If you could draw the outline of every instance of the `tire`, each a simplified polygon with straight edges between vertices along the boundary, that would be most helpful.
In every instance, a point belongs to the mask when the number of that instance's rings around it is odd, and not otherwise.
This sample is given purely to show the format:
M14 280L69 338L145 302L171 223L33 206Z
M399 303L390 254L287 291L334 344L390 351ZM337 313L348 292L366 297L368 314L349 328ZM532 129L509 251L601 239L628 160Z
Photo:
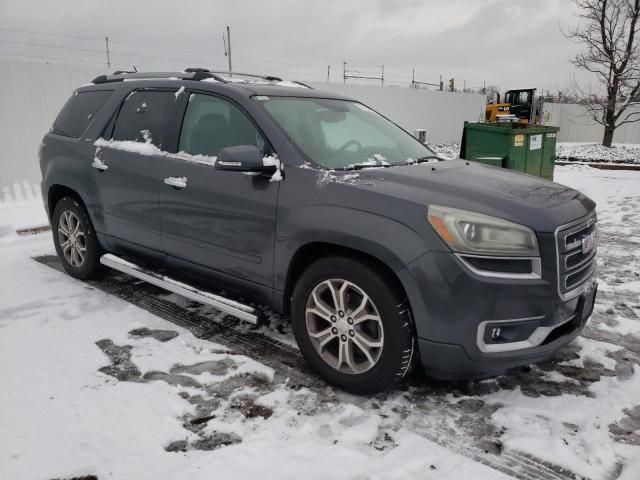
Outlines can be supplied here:
M413 368L415 360L415 333L407 300L394 279L390 279L383 273L364 262L345 257L324 257L313 263L302 273L293 290L291 311L293 330L302 355L313 370L325 380L345 390L358 394L372 394L388 389L404 378Z
M56 204L52 217L52 229L55 248L65 270L72 276L82 280L96 277L104 270L99 262L102 251L97 239L95 231L85 207L75 197L64 197Z

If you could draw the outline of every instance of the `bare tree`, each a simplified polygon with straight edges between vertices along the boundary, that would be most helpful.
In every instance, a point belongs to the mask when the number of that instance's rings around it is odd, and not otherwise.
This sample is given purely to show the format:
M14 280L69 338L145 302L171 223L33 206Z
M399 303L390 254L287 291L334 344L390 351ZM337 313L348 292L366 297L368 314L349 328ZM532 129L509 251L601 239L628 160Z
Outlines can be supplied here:
M579 10L579 24L566 31L565 36L585 45L585 51L576 55L572 62L577 67L595 75L599 86L595 89L590 87L586 90L576 87L577 93L583 100L594 120L604 126L603 146L611 147L615 129L623 124L640 121L640 110L632 105L640 106L640 49L638 45L640 41L640 0L572 0Z

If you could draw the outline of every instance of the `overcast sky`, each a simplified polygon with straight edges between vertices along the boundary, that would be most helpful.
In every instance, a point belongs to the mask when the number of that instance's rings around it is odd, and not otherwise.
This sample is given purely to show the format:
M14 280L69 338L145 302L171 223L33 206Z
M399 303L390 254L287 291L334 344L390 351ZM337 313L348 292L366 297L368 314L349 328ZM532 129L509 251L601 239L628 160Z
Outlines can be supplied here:
M563 37L560 28L575 23L570 0L285 0L281 1L233 0L156 0L143 2L132 0L0 0L0 59L12 58L7 53L20 54L24 60L44 61L43 57L81 61L98 67L105 62L104 35L110 36L113 69L135 64L138 68L157 69L202 66L226 69L222 37L226 24L231 26L234 69L277 75L300 80L326 80L327 65L331 64L331 81L342 81L342 61L367 68L353 68L371 75L380 74L377 65L385 64L385 83L408 84L414 67L417 80L437 83L441 74L445 80L454 77L458 86L479 87L485 82L502 88L537 87L554 91L565 89L574 70L569 60L579 47ZM20 32L16 30L86 37L81 38Z

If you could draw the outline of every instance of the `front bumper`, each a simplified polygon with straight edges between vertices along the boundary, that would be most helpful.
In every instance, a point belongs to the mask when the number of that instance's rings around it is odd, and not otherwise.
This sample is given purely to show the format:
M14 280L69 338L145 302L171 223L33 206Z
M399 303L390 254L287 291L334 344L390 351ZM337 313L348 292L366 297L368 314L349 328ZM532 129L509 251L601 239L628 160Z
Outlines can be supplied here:
M569 300L560 297L557 287L557 278L554 274L555 263L542 264L542 278L517 280L483 277L466 268L454 255L444 252L431 252L411 263L401 276L411 304L417 332L421 361L428 375L436 379L453 380L488 377L499 374L510 368L544 360L579 334L592 312L597 286L594 275L586 282L582 292ZM500 340L496 331L513 338Z

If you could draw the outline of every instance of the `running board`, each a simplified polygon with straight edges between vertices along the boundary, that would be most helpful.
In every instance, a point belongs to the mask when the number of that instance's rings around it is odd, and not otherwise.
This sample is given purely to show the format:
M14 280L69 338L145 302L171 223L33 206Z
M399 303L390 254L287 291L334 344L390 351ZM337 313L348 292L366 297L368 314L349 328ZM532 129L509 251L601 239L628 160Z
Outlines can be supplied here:
M223 312L253 324L257 326L259 312L254 308L212 293L198 289L190 285L185 284L166 276L154 272L127 261L112 254L103 254L100 259L100 263L106 266L144 281L197 302L209 305Z

